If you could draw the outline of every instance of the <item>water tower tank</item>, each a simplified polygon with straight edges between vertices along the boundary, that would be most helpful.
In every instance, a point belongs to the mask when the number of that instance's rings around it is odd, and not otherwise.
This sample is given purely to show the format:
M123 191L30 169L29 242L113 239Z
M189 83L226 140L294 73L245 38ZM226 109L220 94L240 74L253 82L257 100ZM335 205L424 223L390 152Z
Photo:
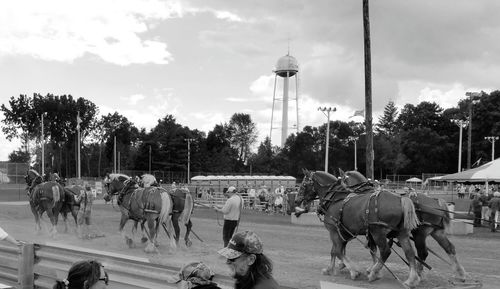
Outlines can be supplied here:
M285 55L279 59L276 65L275 73L279 76L282 77L290 77L295 75L298 71L298 61L294 57L289 55Z

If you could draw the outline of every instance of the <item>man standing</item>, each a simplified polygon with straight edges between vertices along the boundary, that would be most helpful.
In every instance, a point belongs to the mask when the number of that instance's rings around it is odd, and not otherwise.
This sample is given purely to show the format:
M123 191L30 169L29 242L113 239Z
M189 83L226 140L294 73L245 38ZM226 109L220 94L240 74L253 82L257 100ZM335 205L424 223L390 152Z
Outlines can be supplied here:
M500 209L500 192L496 191L493 194L493 198L490 200L488 205L490 209L490 224L491 232L496 232L497 224L498 212Z
M263 245L259 237L253 231L244 231L236 234L232 237L228 245L217 252L227 259L226 263L232 271L232 277L236 280L234 289L276 289L280 288L278 284L272 275L273 266L271 261L267 256L263 254Z
M228 198L224 205L221 209L215 205L213 207L217 212L221 212L224 216L223 234L223 238L224 246L227 246L237 227L238 226L241 213L242 203L242 199L236 193L236 189L234 186L230 186L224 194Z
M78 196L75 195L75 200L80 203L80 208L77 215L77 219L78 227L77 229L78 237L83 239L84 237L90 238L92 237L90 233L91 218L91 214L92 206L94 199L94 197L92 193L90 184L85 184L85 190L81 190ZM84 232L83 227L84 223L86 227L86 235Z

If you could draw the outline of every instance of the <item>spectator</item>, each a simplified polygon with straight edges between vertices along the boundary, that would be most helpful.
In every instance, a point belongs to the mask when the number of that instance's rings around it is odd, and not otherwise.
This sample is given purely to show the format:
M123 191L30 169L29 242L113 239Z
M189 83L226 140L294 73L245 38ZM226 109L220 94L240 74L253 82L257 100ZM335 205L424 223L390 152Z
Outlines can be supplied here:
M241 197L236 194L236 189L233 185L224 192L224 195L228 198L224 206L221 208L215 205L213 207L217 212L221 212L224 216L223 235L223 240L224 246L226 246L236 230L238 225L241 214L242 204L243 206Z
M95 260L90 260L86 261L78 261L72 265L68 272L67 278L63 280L57 280L55 285L53 285L53 289L104 289L108 285L109 279L108 274L104 270L104 268L100 262Z
M212 281L214 273L208 266L201 262L191 262L184 265L179 272L177 276L173 278L173 282L168 283L178 283L177 287L180 289L221 289L216 283Z
M21 245L21 242L17 240L10 235L0 227L0 240L3 240L11 243L12 244L19 246Z
M482 201L481 203L480 195L474 194L474 197L470 204L469 210L468 212L469 216L472 210L474 214L474 223L473 221L474 227L480 227L481 225Z
M259 237L253 231L244 231L236 234L232 237L228 245L217 252L227 259L226 263L232 271L232 276L235 280L235 289L275 289L280 288L278 284L272 276L272 262L263 253L263 245Z
M254 208L255 201L256 197L256 191L252 186L248 192L249 202L249 206L250 208Z
M283 204L283 195L279 194L277 194L274 200L274 211L275 213L282 212Z
M90 230L91 220L91 214L92 206L94 199L94 197L92 193L90 184L85 184L85 190L81 190L78 196L75 195L75 200L80 203L80 208L77 215L77 221L78 225L77 232L79 238L91 238ZM84 231L84 224L86 228ZM86 231L86 234L83 232Z
M496 191L493 194L493 198L490 200L488 205L490 209L490 224L491 232L496 232L497 225L498 219L498 212L500 209L500 192Z
M491 198L489 198L487 194L485 192L481 192L480 197L480 198L482 205L481 218L483 221L483 226L485 221L486 222L487 222L489 218L489 212L488 203Z

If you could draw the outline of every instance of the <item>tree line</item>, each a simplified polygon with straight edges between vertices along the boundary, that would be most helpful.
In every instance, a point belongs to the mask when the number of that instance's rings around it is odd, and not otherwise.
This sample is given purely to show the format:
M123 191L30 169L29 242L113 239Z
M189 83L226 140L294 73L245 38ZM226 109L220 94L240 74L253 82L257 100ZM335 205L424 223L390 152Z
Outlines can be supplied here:
M41 117L43 113L46 170L55 170L65 177L76 176L77 132L77 115L80 115L81 147L81 176L100 177L113 169L113 156L115 140L117 150L120 154L120 166L122 170L149 171L150 165L152 171L187 172L188 139L192 139L190 146L190 165L191 175L202 174L260 174L301 176L302 168L313 170L324 170L326 124L319 126L304 126L300 132L289 135L284 147L274 146L268 138L257 144L257 128L249 114L234 113L226 123L217 124L207 133L179 124L173 115L167 114L151 129L139 128L118 112L100 116L98 106L89 100L68 95L38 94L31 96L23 95L11 97L8 103L0 106L4 116L1 127L8 140L20 139L23 146L10 153L8 161L29 163L35 168L41 168ZM472 110L472 144L471 157L474 163L491 160L491 143L483 137L500 135L500 90L489 93L482 92L477 100L466 98L459 101L455 107L444 109L434 102L422 102L417 105L407 104L400 110L390 101L375 126L374 137L374 156L375 178L383 178L389 174L448 173L457 172L459 128L452 120L456 119L467 120ZM346 121L330 121L329 172L336 172L338 168L354 170L354 136L357 146L357 167L360 172L365 173L365 129L362 122ZM462 150L464 160L467 153L467 130L464 128Z

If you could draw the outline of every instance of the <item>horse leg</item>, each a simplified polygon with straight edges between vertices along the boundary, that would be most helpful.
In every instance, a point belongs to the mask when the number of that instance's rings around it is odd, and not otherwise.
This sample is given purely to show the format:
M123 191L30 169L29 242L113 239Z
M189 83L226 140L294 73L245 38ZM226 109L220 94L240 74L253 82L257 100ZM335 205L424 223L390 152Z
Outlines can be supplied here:
M425 261L428 256L428 250L426 244L426 239L429 234L433 230L432 227L426 226L421 226L419 227L413 231L414 242L418 257L421 259L419 260ZM423 269L423 265L420 261L416 264L417 268L417 272L420 277L422 277Z
M403 231L398 234L398 239L404 252L410 267L410 271L408 279L403 283L410 288L416 287L420 282L420 278L417 272L416 267L415 257L415 253L411 244L409 236L409 232Z
M330 263L328 267L322 269L322 274L325 275L332 275L332 272L335 276L336 275L339 273L335 271L336 253L335 255L336 249L336 244L337 243L333 242L334 238L336 238L336 234L334 232L330 231L330 237L332 241L332 246L331 251L330 253L331 257ZM330 230L328 227L326 228ZM335 230L334 227L333 230Z
M378 248L380 252L380 258L377 259L375 264L369 269L369 273L368 278L369 282L372 282L381 278L382 276L381 271L380 271L383 267L385 262L389 256L391 252L386 236L388 232L387 233L387 229L382 228L374 227L370 229L371 237Z
M62 215L64 223L64 233L67 233L68 231L68 227L67 212L62 212Z
M378 259L377 256L377 246L373 238L370 234L368 234L367 239L367 245L366 245L369 250L372 260L372 266L366 270L368 276L371 272L371 270L375 264L376 264ZM393 245L391 244L388 246L390 247Z
M192 227L192 223L190 219L186 225L186 232L184 238L185 243L187 247L191 247L192 243L192 242L189 237Z
M146 243L149 239L147 234L146 233L145 222L148 220L143 220L141 223L141 232L142 234L141 239L141 243ZM135 225L136 231L137 229L137 223L136 221Z
M447 237L444 229L440 229L438 230L434 230L431 235L445 251L448 255L451 261L452 265L452 270L456 272L458 278L464 281L466 277L465 274L466 274L465 270L461 264L460 264L456 255L455 246L451 243Z
M52 227L49 234L54 238L57 233L57 227L56 229L57 223L57 219L58 215L51 210L53 209L49 209L47 210L46 211L48 216L51 222Z
M147 253L154 253L156 250L155 244L154 243L156 231L155 230L155 221L149 216L147 219L147 226L149 234L149 240L144 250Z
M172 216L172 223L174 228L175 236L174 235L176 245L178 246L179 245L180 231L179 221L180 213L173 213Z
M134 247L134 243L132 238L131 238L125 233L123 229L128 220L128 216L123 214L122 214L119 227L119 232L124 239L129 248L133 248Z
M38 211L30 202L30 207L33 214L35 218L35 229L37 233L40 233L41 231L41 225L40 216Z

